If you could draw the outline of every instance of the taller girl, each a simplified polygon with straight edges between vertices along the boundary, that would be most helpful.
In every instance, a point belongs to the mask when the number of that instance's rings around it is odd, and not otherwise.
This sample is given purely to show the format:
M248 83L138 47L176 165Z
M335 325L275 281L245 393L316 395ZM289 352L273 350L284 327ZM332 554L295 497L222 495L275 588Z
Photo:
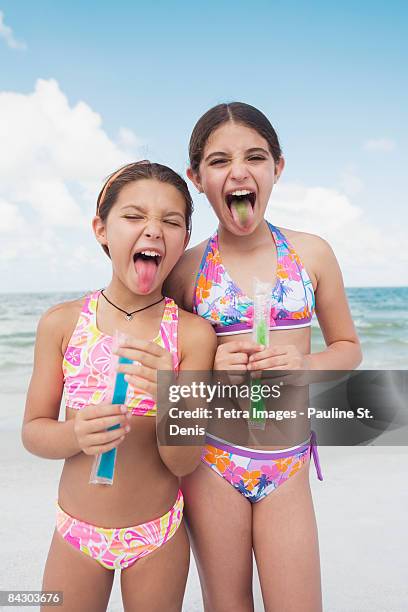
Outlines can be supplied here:
M188 175L199 191L206 194L219 220L218 230L207 240L186 252L172 275L169 288L179 304L210 321L220 338L214 368L225 370L353 369L361 360L360 346L349 311L340 269L330 246L318 236L277 227L266 221L264 215L272 191L284 168L284 160L275 130L265 116L254 107L241 103L219 104L203 115L194 128L190 142ZM210 437L198 469L184 480L183 489L186 498L187 516L201 581L206 612L247 612L253 610L252 583L252 554L254 550L266 611L318 612L322 607L317 530L309 483L309 456L313 454L320 480L321 475L313 438L293 448L261 451L233 445L224 439ZM252 283L255 275L261 280L273 283L270 329L270 348L258 347L244 334L252 329ZM311 355L311 320L315 310L327 345L326 350Z

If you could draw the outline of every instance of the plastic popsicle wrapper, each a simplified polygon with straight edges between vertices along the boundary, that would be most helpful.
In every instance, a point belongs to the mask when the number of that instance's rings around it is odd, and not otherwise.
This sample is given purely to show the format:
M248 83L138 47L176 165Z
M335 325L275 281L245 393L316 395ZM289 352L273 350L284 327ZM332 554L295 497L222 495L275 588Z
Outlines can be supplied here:
M272 284L267 282L262 282L255 278L254 281L254 299L253 326L252 337L255 342L269 348L269 333L272 291ZM265 410L265 405L262 399L256 401L251 399L251 412L250 427L254 429L265 429L265 420L263 416L260 412ZM251 379L251 385L261 385L261 379Z
M125 404L127 390L128 384L124 378L124 374L117 372L117 367L119 363L132 363L132 360L123 357L119 357L112 352L110 365L108 386L105 401L114 404ZM98 484L113 485L115 465L117 453L117 447L95 457L90 477L90 484ZM126 340L126 335L120 332L116 332L113 341L112 350L119 346L120 342ZM119 429L119 425L114 425L107 430Z

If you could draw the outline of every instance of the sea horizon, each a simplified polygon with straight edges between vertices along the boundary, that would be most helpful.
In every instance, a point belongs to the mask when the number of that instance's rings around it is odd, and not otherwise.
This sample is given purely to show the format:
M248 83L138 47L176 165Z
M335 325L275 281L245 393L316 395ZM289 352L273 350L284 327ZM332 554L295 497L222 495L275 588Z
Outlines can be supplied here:
M408 363L408 286L392 286L388 287L353 287L345 288L353 320L362 346L363 356L359 369L382 370L406 370ZM48 291L3 293L0 302L0 394L25 393L32 370L36 330L39 319L46 310L57 303L83 296L91 291L91 289L74 291ZM316 315L312 321L312 332L311 337L312 353L324 350L325 344Z

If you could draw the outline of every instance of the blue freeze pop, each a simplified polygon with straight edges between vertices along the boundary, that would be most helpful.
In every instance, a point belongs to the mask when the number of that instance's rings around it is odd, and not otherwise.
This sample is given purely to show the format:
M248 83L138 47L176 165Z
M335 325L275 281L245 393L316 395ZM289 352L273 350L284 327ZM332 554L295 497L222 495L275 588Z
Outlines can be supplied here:
M96 478L101 479L104 483L108 484L108 483L112 484L113 480L117 449L114 448L100 455L100 457L96 473ZM125 374L120 372L116 374L113 396L111 404L124 404L125 402L128 384L124 378ZM130 364L134 362L127 358L119 357L118 364ZM119 428L120 424L109 427L108 431Z

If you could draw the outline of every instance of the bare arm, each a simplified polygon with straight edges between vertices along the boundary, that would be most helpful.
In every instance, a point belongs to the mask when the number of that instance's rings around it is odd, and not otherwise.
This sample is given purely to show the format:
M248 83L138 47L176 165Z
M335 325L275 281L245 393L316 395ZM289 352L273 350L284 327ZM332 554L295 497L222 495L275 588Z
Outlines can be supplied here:
M181 349L181 357L180 370L189 371L203 371L203 380L206 380L206 374L212 371L217 344L216 336L210 324L197 316L182 312L183 316L181 322L179 336L179 341ZM200 461L202 446L167 446L159 445L159 450L162 460L175 475L180 477L188 474L195 470Z
M297 239L303 248L302 259L306 263L310 278L315 286L316 312L327 346L326 350L316 353L304 354L293 344L272 346L249 356L248 361L248 369L256 371L280 369L293 370L353 370L361 361L361 348L350 313L340 269L331 247L322 238L309 234L301 234Z
M77 454L80 450L74 432L74 421L58 422L59 413L63 387L62 354L64 319L64 314L68 311L61 305L51 309L43 315L38 326L34 358L34 367L27 396L22 432L22 440L25 447L29 452L42 457L53 459L63 459Z
M78 309L71 303L54 307L44 314L38 326L34 360L34 368L27 396L22 432L22 440L26 449L33 454L50 459L66 459L79 453L96 454L107 451L119 445L124 437L127 418L121 411L121 407L107 404L89 407L85 410L77 411L75 417L63 422L58 421L63 387L63 376L62 365L64 350L78 316ZM113 431L105 431L110 427L117 424L122 426Z
M318 242L315 257L318 264L315 269L316 273L317 285L315 293L316 301L316 312L327 347L324 351L307 356L307 367L311 369L328 370L351 370L358 366L362 358L360 343L354 325L349 308L345 291L341 272L335 256L330 246L323 240L317 238Z

